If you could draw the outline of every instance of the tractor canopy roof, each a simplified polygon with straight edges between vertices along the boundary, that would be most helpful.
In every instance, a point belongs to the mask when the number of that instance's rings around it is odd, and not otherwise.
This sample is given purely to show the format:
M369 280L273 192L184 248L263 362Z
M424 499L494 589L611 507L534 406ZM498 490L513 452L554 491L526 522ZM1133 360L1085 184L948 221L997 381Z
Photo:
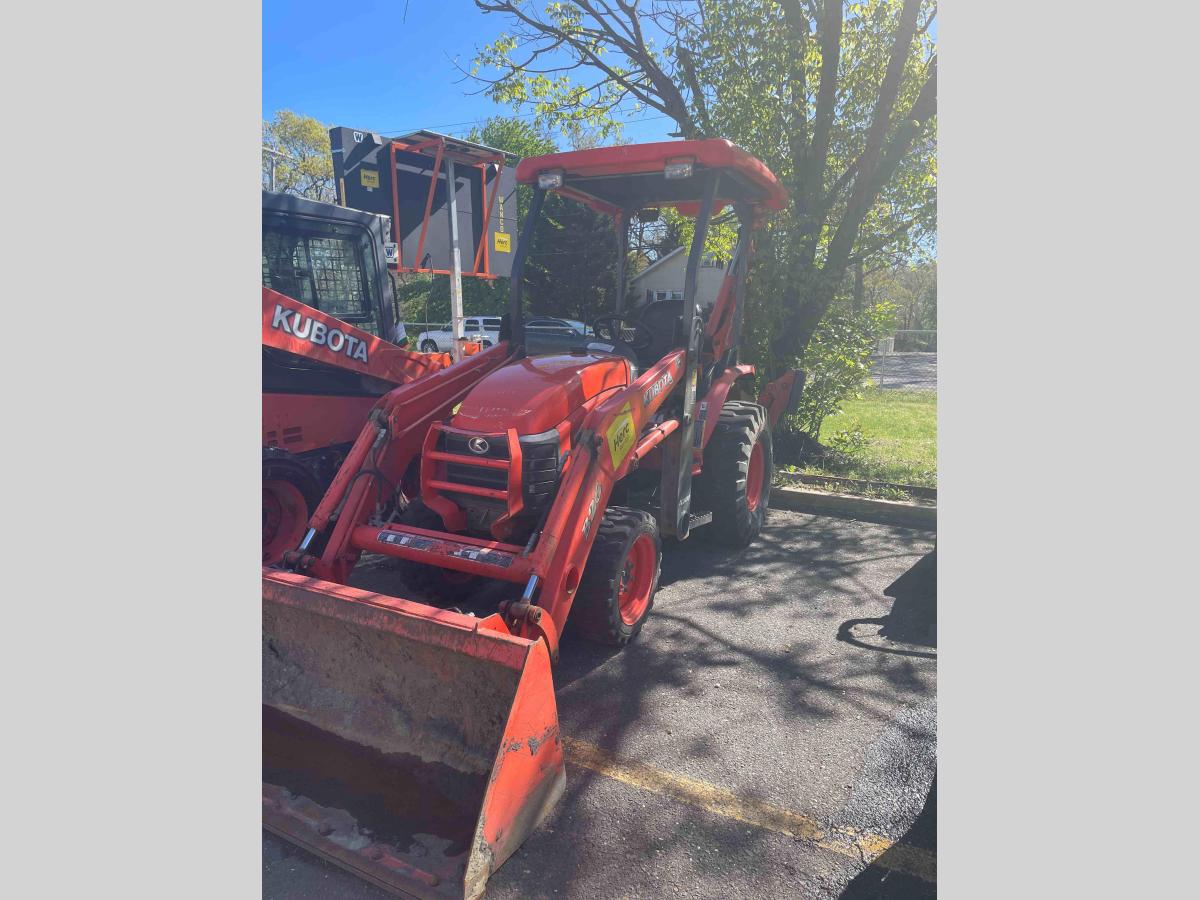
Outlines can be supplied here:
M699 140L661 142L579 150L526 158L517 166L517 181L536 186L542 174L562 173L561 186L553 189L608 214L654 207L676 207L684 215L695 215L703 193L704 179L696 177L705 170L721 170L721 180L715 210L732 203L748 203L759 211L784 209L788 194L765 164L724 138ZM685 165L691 162L690 174ZM668 174L668 164L674 167Z

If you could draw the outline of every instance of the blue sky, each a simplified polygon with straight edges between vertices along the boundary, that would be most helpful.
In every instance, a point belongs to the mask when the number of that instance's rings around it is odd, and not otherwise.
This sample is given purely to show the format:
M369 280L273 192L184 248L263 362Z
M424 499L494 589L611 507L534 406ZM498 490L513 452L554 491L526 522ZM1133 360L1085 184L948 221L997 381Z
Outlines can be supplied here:
M475 120L514 112L480 95L468 94L479 87L456 70L454 61L468 69L478 47L490 42L503 28L505 19L481 14L470 0L408 0L407 21L403 21L406 0L364 1L343 4L305 0L263 0L262 116L269 119L280 108L311 116L328 124L359 128L394 135L423 128L463 135ZM646 121L626 123L625 136L633 141L665 140L674 123L651 110L641 115Z

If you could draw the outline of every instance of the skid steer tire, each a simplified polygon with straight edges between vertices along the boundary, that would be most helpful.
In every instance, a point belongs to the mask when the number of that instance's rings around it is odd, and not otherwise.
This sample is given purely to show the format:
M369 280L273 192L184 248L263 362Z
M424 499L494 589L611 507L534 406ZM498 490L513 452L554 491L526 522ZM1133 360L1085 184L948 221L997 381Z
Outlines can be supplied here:
M614 506L607 509L600 523L569 618L575 631L586 640L613 646L623 646L637 635L651 610L661 571L661 541L655 517L644 511Z
M276 564L281 558L284 552L295 548L299 543L307 526L308 521L322 497L321 485L308 467L284 451L264 447L262 458L262 561L264 565Z
M766 410L755 402L729 401L724 404L712 437L704 452L703 470L694 483L695 508L712 510L714 520L700 532L710 540L732 548L743 548L749 545L762 529L768 511L773 471L773 448Z
M474 595L483 578L436 566L423 564L407 560L399 560L399 572L407 585L418 590L431 600L448 604L457 603ZM420 499L415 499L398 518L401 524L436 531L445 531L445 525L440 515L425 505Z

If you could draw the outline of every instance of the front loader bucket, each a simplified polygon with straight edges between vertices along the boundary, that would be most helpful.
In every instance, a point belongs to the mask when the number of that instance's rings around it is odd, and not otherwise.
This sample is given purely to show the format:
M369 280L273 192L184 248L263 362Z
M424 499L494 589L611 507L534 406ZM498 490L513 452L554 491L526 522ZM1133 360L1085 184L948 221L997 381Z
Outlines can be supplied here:
M565 776L549 657L544 643L511 636L497 617L479 619L291 573L264 570L262 656L263 712L263 808L265 828L393 892L423 898L476 898L482 894L489 876L543 819L564 791Z

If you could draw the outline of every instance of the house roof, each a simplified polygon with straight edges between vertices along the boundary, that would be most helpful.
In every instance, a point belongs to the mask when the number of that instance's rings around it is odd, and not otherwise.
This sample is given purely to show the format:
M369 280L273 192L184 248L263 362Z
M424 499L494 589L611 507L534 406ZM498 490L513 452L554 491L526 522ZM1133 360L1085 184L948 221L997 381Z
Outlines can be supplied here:
M680 246L661 257L633 277L633 282L648 274L655 269L673 258L684 251L684 247Z

